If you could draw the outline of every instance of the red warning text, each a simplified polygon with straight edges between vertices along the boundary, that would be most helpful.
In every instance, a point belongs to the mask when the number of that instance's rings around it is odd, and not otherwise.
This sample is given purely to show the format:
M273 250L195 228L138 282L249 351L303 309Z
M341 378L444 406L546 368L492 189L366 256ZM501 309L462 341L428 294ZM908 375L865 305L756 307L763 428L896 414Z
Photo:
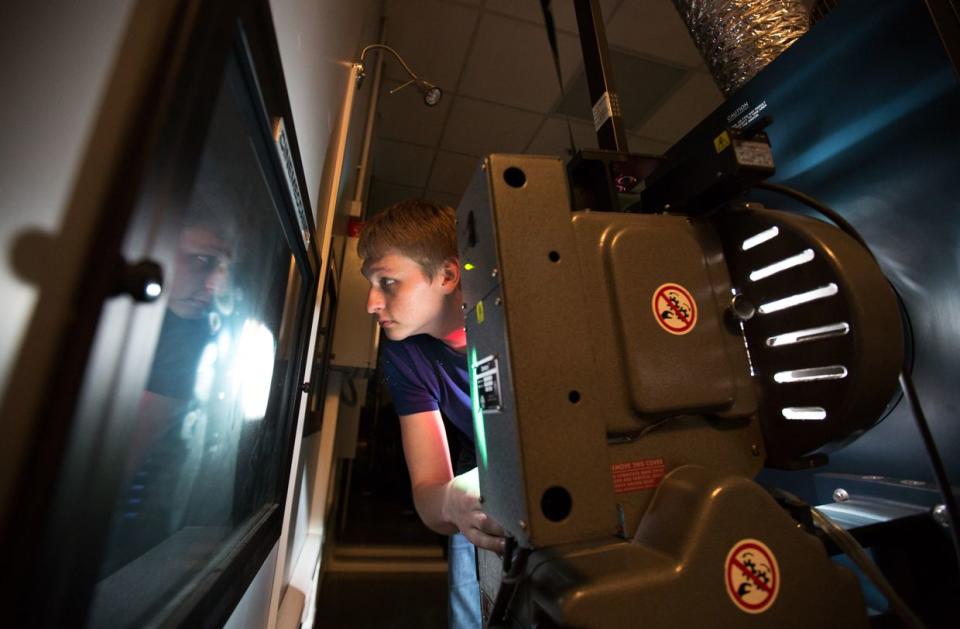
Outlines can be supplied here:
M628 462L612 464L612 475L615 494L655 488L659 484L665 474L665 464L663 458L654 458Z

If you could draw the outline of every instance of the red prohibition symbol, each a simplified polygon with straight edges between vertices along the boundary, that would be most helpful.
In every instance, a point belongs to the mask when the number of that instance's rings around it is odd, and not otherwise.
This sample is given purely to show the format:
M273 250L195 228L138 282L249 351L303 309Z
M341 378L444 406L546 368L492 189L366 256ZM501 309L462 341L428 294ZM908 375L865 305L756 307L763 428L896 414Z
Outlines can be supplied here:
M725 563L725 584L728 595L737 607L746 613L757 614L766 611L775 602L780 585L779 567L771 549L757 539L744 539L734 545L728 554Z
M694 329L698 316L697 304L692 295L681 285L674 283L665 283L658 287L654 292L651 304L654 316L661 328L670 334L683 335Z

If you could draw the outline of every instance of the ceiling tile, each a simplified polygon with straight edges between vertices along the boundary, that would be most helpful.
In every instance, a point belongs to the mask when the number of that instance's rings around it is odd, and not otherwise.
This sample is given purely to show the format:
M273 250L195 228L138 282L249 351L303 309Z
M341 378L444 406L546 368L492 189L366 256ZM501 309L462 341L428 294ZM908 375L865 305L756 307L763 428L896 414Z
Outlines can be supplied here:
M479 13L478 9L434 0L387 0L384 14L386 18L386 40L404 59L414 73L446 90L452 90L456 86ZM387 77L404 81L409 78L395 58L387 53L384 69Z
M428 199L441 204L454 208L458 206L462 196L461 194L453 194L432 190L428 190L425 196Z
M502 14L536 23L540 25L544 23L542 10L539 2L528 0L487 0L484 10L497 12ZM569 0L560 0L552 3L552 10L556 29L578 35L578 30L574 7L574 3ZM601 13L605 21L609 20L621 0L600 0Z
M638 153L656 155L663 155L671 145L670 143L661 141L636 134L628 133L628 142L631 153Z
M429 189L458 195L462 193L473 176L480 166L481 158L443 151L439 151L427 186Z
M480 156L490 153L521 153L533 135L542 116L492 103L483 102L458 95L453 103L449 120L441 144L442 148L464 154Z
M622 47L676 63L689 68L701 66L702 62L701 57L682 19L670 0L625 0L607 22L607 37L609 45Z
M425 186L433 159L434 149L422 147L407 143L383 139L376 139L374 147L373 175L379 180L421 187Z
M419 188L385 182L374 179L371 184L365 217L368 219L388 206L398 202L410 199L421 198L423 195L423 189Z
M387 92L402 83L388 78L383 82L378 102L378 117L376 123L376 134L380 137L423 145L434 146L438 144L453 96L448 94L434 107L426 106L419 92L415 89L409 87L392 95Z
M559 98L560 92L549 44L543 28L532 24L490 13L483 13L471 53L467 60L459 89L460 93L525 109L546 113ZM581 63L581 54L578 37L558 32L558 44L565 83L569 81Z
M610 50L609 58L615 85L620 98L623 119L626 126L632 129L639 128L657 107L685 78L688 72L678 68L622 51ZM592 108L585 74L581 71L570 85L564 98L557 107L557 112L592 121Z
M528 147L526 153L533 154L558 156L564 158L570 157L570 133L565 119L551 117L546 120ZM597 148L597 137L592 125L571 119L570 123L577 149Z
M673 144L722 103L724 99L710 76L705 73L696 72L691 74L687 81L669 97L638 131L642 135L652 139L664 141Z

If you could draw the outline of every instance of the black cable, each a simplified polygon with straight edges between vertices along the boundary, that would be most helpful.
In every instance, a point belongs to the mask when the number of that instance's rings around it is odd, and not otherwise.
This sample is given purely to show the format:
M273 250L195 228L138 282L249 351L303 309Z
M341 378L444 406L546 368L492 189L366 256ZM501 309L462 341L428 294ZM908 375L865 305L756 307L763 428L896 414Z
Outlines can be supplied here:
M960 514L954 494L941 457L937 448L911 377L912 364L907 364L908 358L905 354L905 361L901 368L900 385L910 407L927 454L950 520L949 529L958 569L960 572L960 539L957 529L960 524ZM876 261L874 254L856 229L834 210L806 194L786 186L765 182L761 182L754 187L786 195L802 203L826 216L848 235L861 244L871 257ZM898 299L902 311L906 310L898 292L888 278L890 285Z
M948 479L945 468L936 448L935 442L924 414L911 377L907 373L901 372L900 383L910 407L913 412L921 437L930 457L930 462L941 491L950 522L949 528L953 542L958 571L960 571L960 538L958 538L957 527L960 522L960 512L957 507L957 503Z
M515 538L507 536L502 565L501 581L490 612L489 621L489 627L509 627L508 614L518 590L519 585L523 579L527 560L531 550L519 547Z
M923 629L923 623L894 589L882 572L863 547L851 533L833 521L828 514L802 500L794 494L782 488L763 486L780 507L784 509L807 534L817 535L817 528L861 570L862 574L869 580L886 599L890 609L902 622L904 626L913 629Z
M907 374L912 377L915 360L915 336L912 321L901 294L896 288L893 283L888 281L888 283L895 295L903 322L904 344L905 353L902 368L902 372ZM902 386L898 391L896 400L889 404L885 413L877 420L876 425L885 420L899 405L905 397Z
M806 194L792 188L778 184L766 182L762 182L754 186L754 187L779 193L792 198L816 210L826 216L843 231L860 243L872 258L876 259L873 253L865 241L851 224L838 213L832 209Z
M815 507L809 507L813 521L849 558L877 588L887 600L889 607L905 626L914 629L923 629L924 624L902 599L885 577L877 565L872 561L858 541L846 530L835 523L825 514Z

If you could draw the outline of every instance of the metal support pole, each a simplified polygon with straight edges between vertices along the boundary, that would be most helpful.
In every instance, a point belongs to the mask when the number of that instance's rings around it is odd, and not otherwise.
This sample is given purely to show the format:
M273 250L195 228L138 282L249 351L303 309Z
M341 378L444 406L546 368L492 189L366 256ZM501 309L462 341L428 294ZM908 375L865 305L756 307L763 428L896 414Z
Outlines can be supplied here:
M369 171L368 167L370 150L375 123L375 118L382 78L383 55L382 51L377 51L377 59L375 63L371 92L369 100L360 159L358 164L353 199L355 208L359 211L365 199L369 178ZM379 42L383 43L385 39L386 23L382 18L380 24Z
M594 127L598 137L598 144L601 149L629 153L625 128L622 118L619 97L615 87L603 21L598 0L574 0L576 14L586 76L593 108Z

